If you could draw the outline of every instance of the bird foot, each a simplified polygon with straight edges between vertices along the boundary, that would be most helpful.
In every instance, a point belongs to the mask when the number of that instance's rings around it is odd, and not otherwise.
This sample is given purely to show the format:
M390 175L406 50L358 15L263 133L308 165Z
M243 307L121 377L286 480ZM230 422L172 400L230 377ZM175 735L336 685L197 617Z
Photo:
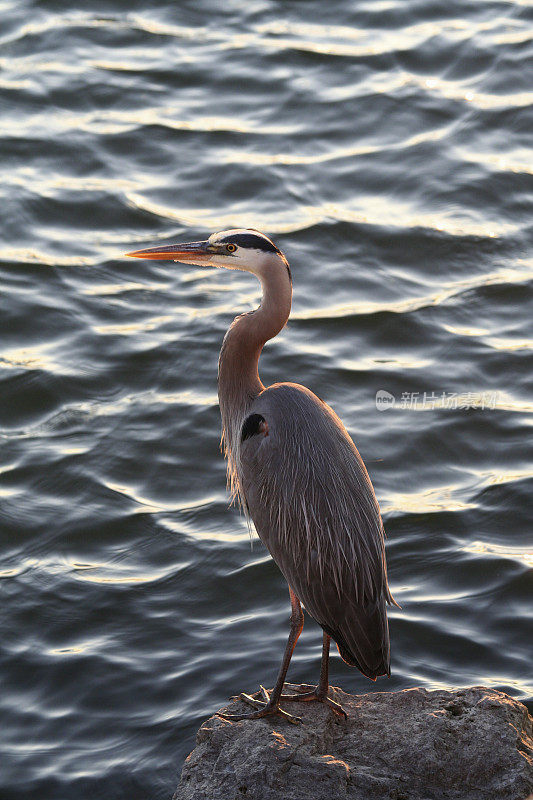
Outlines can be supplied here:
M217 712L217 715L224 719L231 721L237 721L249 719L259 719L271 715L278 714L292 724L300 724L301 718L293 715L280 708L279 703L273 703L267 690L262 686L260 686L260 691L254 694L259 694L263 697L262 701L250 695L243 693L239 694L240 699L258 710L245 714L226 714Z
M307 685L301 685L295 688L297 694L289 695L282 694L279 700L297 702L303 702L318 701L323 703L329 707L338 715L348 720L348 715L341 705L328 696L328 690L322 690L318 686L314 687Z

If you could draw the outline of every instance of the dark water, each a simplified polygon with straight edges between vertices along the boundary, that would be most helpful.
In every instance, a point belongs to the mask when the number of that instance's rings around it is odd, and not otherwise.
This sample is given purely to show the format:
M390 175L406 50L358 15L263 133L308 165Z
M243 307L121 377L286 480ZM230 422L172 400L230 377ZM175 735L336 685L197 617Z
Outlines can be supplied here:
M256 227L272 235L291 261L295 287L293 320L262 356L263 381L297 380L330 402L346 423L368 466L385 518L391 586L403 609L390 612L393 678L373 684L334 656L331 681L350 691L486 684L524 700L531 698L531 423L533 259L528 248L532 230L532 4L525 2L239 2L96 2L80 8L57 0L0 2L1 290L1 681L1 799L167 798L199 724L233 693L273 682L287 632L288 598L283 578L257 539L251 552L245 521L227 507L224 464L218 451L217 353L231 317L258 302L259 288L248 275L123 259L121 253L147 243L196 238L233 225ZM289 672L295 681L313 681L318 673L321 636L309 619ZM394 408L376 409L378 389L395 396Z

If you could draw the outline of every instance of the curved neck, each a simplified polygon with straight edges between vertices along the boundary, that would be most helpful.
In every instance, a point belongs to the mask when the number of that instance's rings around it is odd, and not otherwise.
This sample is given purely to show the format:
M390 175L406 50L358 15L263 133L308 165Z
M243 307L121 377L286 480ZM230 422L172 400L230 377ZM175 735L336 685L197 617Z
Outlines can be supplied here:
M226 334L219 357L218 391L222 422L222 445L229 462L228 469L230 476L235 472L237 460L237 451L244 414L251 403L264 388L258 373L258 362L264 344L279 333L285 325L290 313L292 294L292 285L288 268L277 256L269 262L258 276L262 284L263 294L260 306L253 312L239 316L233 322ZM235 479L231 478L233 484Z
M263 294L260 306L254 311L237 317L228 330L224 339L219 359L218 391L221 408L228 403L246 405L254 399L264 387L258 375L258 362L264 344L279 333L285 325L290 313L292 294L292 285L287 268L277 258L272 269L265 270L265 274L258 276L262 284Z

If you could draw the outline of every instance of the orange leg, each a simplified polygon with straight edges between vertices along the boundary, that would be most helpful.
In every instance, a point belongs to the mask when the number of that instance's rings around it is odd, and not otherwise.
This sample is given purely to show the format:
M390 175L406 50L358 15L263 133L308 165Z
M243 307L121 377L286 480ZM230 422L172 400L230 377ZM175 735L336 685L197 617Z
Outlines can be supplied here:
M261 693L264 698L264 702L243 693L239 697L259 710L253 712L235 715L218 713L222 718L233 721L248 719L258 719L274 714L280 714L290 722L297 723L301 720L285 711L279 707L280 698L286 697L282 695L283 687L290 662L295 646L303 628L304 618L300 603L297 597L289 586L291 605L291 623L289 636L275 686L270 695L262 686ZM289 695L286 699L293 699Z
M281 695L280 699L286 701L319 701L329 706L337 714L347 719L347 714L341 705L330 699L328 695L329 683L328 675L329 663L329 658L330 636L324 632L323 637L323 646L319 684L316 687L302 686L297 689L298 694L294 695Z

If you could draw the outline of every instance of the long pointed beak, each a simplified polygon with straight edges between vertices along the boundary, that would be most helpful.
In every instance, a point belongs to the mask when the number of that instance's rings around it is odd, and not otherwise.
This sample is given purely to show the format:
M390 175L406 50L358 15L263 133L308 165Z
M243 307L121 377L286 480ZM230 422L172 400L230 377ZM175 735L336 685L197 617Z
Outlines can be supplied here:
M131 252L125 254L126 256L146 259L169 260L178 261L186 263L199 263L208 262L212 255L207 248L210 242L206 241L200 241L173 245L165 245L158 247L143 249Z

